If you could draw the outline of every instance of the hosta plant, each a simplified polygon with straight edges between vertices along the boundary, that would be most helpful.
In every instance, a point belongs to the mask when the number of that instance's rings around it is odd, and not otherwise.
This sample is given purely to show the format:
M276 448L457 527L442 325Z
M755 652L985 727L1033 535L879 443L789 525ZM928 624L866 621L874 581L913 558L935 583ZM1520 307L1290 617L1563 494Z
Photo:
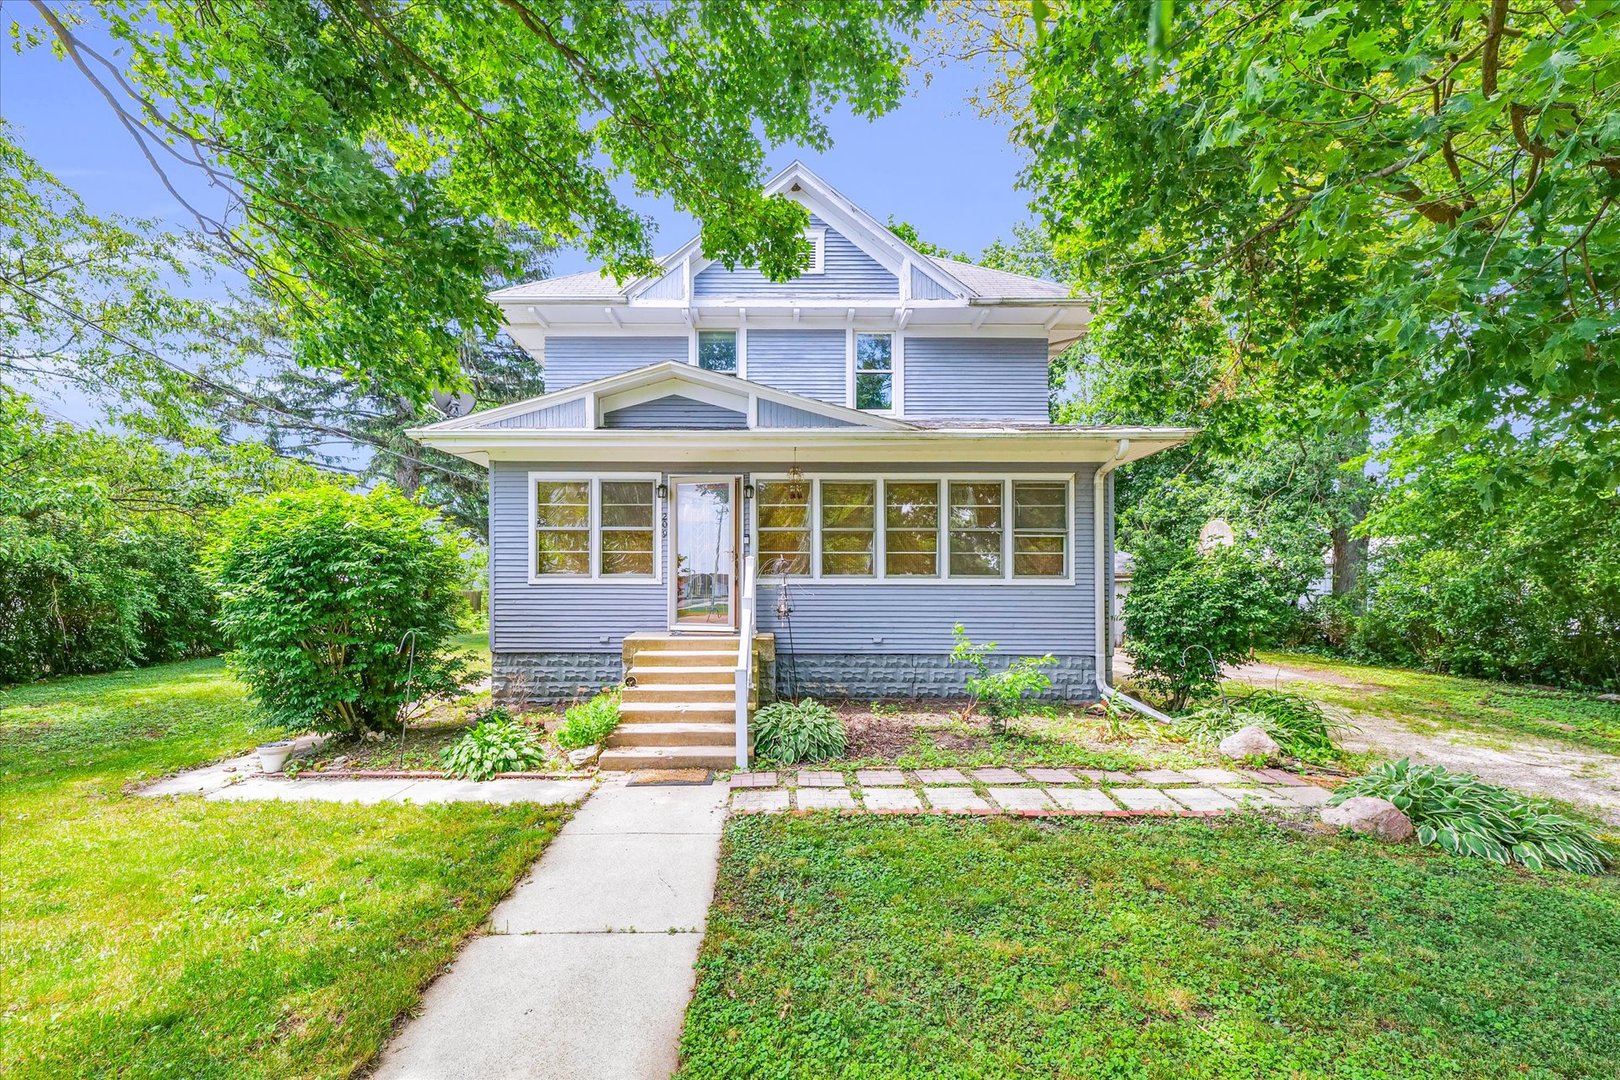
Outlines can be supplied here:
M579 702L567 708L563 721L556 734L557 744L565 750L574 750L589 746L602 744L620 721L620 694L618 690L609 690L598 694L584 702Z
M441 756L441 763L445 771L456 777L478 781L487 780L502 772L523 771L545 761L545 752L540 736L498 707L484 720L445 750Z
M828 760L842 756L846 748L846 734L842 720L832 709L811 699L796 703L784 701L769 704L759 710L753 721L756 759L766 764L787 765L799 762Z
M1419 844L1439 847L1449 853L1490 859L1503 864L1515 862L1537 869L1550 866L1592 874L1601 873L1613 855L1588 827L1551 811L1546 804L1466 774L1453 773L1438 765L1416 765L1406 759L1379 765L1366 775L1342 785L1329 802L1334 806L1356 795L1384 798L1406 813L1416 828Z

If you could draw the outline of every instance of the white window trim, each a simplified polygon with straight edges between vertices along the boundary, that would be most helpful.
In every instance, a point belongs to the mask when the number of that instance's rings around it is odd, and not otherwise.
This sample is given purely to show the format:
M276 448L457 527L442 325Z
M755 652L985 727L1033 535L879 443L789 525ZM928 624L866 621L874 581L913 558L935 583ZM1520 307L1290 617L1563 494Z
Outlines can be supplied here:
M811 227L804 230L803 237L811 243L812 251L810 264L799 276L821 275L825 274L825 241L827 229L823 227Z
M558 472L541 470L528 472L527 514L528 530L526 578L529 585L538 586L587 582L605 585L645 585L662 583L662 553L663 541L660 529L661 511L655 491L662 478L656 473L626 472ZM601 484L604 480L649 482L654 488L653 517L653 575L602 575L601 567ZM541 481L588 482L589 511L588 516L590 574L536 574L537 505L536 484Z
M1076 478L1073 473L1043 472L957 471L946 474L922 472L913 474L807 473L811 536L811 572L804 575L788 575L789 581L815 581L833 585L868 585L880 581L904 586L1072 587L1077 583L1076 568L1078 562L1075 491ZM1000 577L950 576L949 483L954 482L1000 481L1003 489L1002 543L1003 571ZM823 575L821 571L821 482L868 482L875 483L874 574L869 576ZM940 500L938 557L939 573L933 576L886 575L886 487L890 483L936 483ZM1067 573L1060 577L1013 576L1014 482L1062 483L1065 490L1065 558ZM750 475L753 482L787 480L786 472L757 472ZM757 536L757 498L750 510L751 533Z
M870 415L904 418L904 333L898 330L846 327L846 407ZM856 402L856 341L858 335L874 335L885 334L891 337L891 408L886 410L874 410L858 409Z
M746 352L747 348L747 329L745 325L731 326L693 326L689 332L688 354L687 363L702 370L708 370L700 368L699 333L732 333L736 337L737 369L735 373L711 372L711 374L732 375L740 379L746 379L747 375Z

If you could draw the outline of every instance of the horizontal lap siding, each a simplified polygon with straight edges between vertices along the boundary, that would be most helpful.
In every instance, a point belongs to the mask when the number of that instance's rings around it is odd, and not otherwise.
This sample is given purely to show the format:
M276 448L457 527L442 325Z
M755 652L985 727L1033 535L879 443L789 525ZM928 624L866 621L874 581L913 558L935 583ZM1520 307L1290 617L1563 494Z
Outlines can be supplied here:
M792 650L805 653L881 653L950 652L954 623L963 622L974 641L997 640L1003 654L1091 655L1095 650L1092 466L1080 470L1074 489L1075 551L1075 584L1067 585L902 584L891 581L836 583L808 579L792 580L789 585L794 609L791 619ZM776 580L760 580L758 613L761 631L778 633L780 650L788 648L788 628L775 615L780 586ZM951 467L919 471L950 474ZM1049 466L1032 471L1061 471Z
M613 429L688 429L711 430L744 429L748 426L746 414L678 395L671 395L604 413L603 427Z
M1054 654L1090 657L1095 647L1092 465L1079 468L1074 487L1074 585L907 584L876 580L837 584L805 578L792 581L791 649L799 653L946 653L952 648L952 626L962 621L975 641L997 640L1004 655ZM666 584L567 583L527 584L527 473L533 469L589 474L594 467L495 462L492 470L494 646L498 651L585 651L618 649L625 633L664 630L667 617ZM1059 465L976 467L971 462L935 465L854 466L847 469L817 468L818 475L846 474L852 479L882 474L934 476L983 471L1015 476L1024 471L1048 474L1066 471ZM775 616L780 584L767 576L759 581L756 609L760 631L778 633L781 649L789 648L789 628ZM684 465L684 474L723 473L744 469L740 462ZM781 475L790 462L769 462L750 466L755 472ZM615 471L658 473L657 463L615 465Z
M950 299L954 294L930 275L926 273L919 268L913 267L911 274L911 286L913 299Z
M575 400L527 412L497 421L491 426L506 429L576 429L585 427L586 412L584 400Z
M689 351L688 340L686 336L590 336L578 337L550 335L546 337L543 364L546 389L552 393L588 382L670 360L686 363Z
M507 462L492 463L492 649L504 652L567 652L618 651L626 633L662 629L666 623L666 592L662 583L633 584L577 582L528 585L528 473L533 468L553 471L586 472L590 470Z
M749 331L747 337L747 377L749 381L834 404L846 404L846 333L842 330L814 330L762 329Z
M904 343L905 415L923 418L980 419L1008 419L1043 422L1049 419L1049 363L1045 338L954 338L907 335Z
M855 426L848 421L811 412L788 405L761 398L758 403L758 423L760 428L834 428Z
M764 297L788 295L810 297L899 296L898 278L840 233L827 227L824 243L824 273L801 276L788 282L771 282L756 269L740 267L732 271L717 263L711 264L694 277L695 296L726 297ZM812 228L825 228L825 223L813 215L811 221Z

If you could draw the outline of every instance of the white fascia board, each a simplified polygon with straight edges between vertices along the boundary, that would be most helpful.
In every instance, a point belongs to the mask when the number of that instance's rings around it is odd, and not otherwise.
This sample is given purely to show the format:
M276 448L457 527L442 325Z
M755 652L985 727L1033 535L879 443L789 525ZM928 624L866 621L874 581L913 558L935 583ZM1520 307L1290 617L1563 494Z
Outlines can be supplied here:
M898 463L905 462L1096 464L1114 460L1134 461L1182 444L1197 433L1192 429L1106 429L1083 433L1022 432L967 429L893 432L832 429L694 430L528 431L507 429L451 434L415 428L408 434L437 449L473 460L475 454L495 460L554 461L584 464L639 461L712 462L718 459L762 462L794 460L802 464L842 462Z

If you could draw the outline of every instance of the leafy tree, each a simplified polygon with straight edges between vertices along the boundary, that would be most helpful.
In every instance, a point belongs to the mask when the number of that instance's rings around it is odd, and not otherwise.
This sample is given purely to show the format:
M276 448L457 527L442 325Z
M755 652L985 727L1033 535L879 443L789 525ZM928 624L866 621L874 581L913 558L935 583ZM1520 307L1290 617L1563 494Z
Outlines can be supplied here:
M219 594L219 623L233 649L229 660L264 708L287 726L358 735L399 730L399 710L413 698L457 687L463 664L449 649L460 603L462 542L429 511L384 485L363 496L332 487L313 487L248 501L225 515L204 562Z
M94 50L65 13L42 0L33 5L43 26L20 33L28 44L49 41L101 91L157 168L195 168L230 194L237 216L224 221L195 209L199 224L275 302L303 367L331 369L416 402L458 383L462 334L494 332L496 314L485 298L485 277L514 267L502 228L526 224L548 245L576 244L621 277L652 270L651 226L613 191L619 178L702 219L705 251L728 266L745 261L780 279L792 275L804 253L802 206L759 191L766 149L787 142L827 146L826 112L836 101L869 118L900 102L906 47L896 38L923 16L924 0L801 0L756 4L733 0L672 0L656 4L603 3L598 0L447 0L432 5L389 0L225 0L202 6L176 0L108 0L93 13L128 55L120 64Z
M195 569L197 554L219 512L242 497L308 479L308 471L282 462L257 447L179 454L162 450L144 438L112 435L49 422L21 396L0 387L0 683L29 680L56 674L92 672L210 653L219 647L211 594Z
M1620 15L1611 5L1404 2L1335 4L1289 0L1279 4L1174 5L1173 56L1158 58L1133 4L1081 2L1051 7L1042 42L1028 57L1029 113L1019 135L1035 154L1027 177L1061 257L1073 259L1119 326L1158 327L1169 337L1188 319L1208 320L1223 362L1210 376L1174 388L1202 399L1211 427L1220 430L1226 413L1305 396L1307 420L1343 437L1375 429L1389 432L1403 454L1471 445L1495 457L1486 494L1529 480L1578 485L1590 496L1620 485L1620 367L1614 355L1620 228L1612 211L1620 189L1620 112L1613 99ZM1579 473L1546 475L1524 451L1555 441L1578 451Z

